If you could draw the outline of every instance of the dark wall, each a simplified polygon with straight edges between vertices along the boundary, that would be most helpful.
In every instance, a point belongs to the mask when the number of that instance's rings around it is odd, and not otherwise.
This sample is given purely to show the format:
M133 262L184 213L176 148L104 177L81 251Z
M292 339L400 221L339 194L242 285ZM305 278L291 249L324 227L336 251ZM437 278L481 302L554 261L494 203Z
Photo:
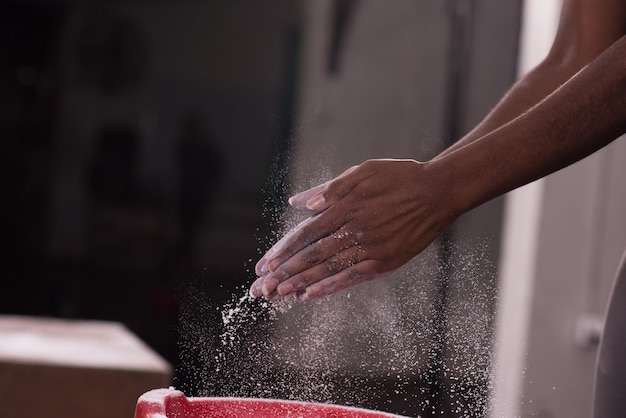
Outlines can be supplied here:
M30 2L13 0L0 5L0 87L0 127L3 139L2 165L5 181L3 231L6 251L0 288L0 313L122 321L174 364L177 360L176 323L181 296L192 285L217 305L251 281L250 264L266 246L272 209L282 204L281 165L289 140L297 53L298 7L293 1L253 2L227 0L221 1Z

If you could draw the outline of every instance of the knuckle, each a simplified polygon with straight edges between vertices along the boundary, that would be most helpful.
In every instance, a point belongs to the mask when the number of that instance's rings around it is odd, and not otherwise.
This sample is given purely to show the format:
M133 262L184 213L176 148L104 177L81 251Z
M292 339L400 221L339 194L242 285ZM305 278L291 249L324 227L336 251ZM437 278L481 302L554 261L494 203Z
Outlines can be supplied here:
M296 291L306 288L306 278L305 278L301 276L298 276L291 279L290 278L290 283Z
M361 168L365 171L377 171L380 166L382 161L378 159L368 159L361 164Z
M366 260L352 267L349 276L350 280L360 282L376 276L381 274L382 266L378 263L374 261L370 260Z
M377 160L369 159L368 159L363 162L362 162L360 166L365 169L370 168L371 168L371 166L375 165L376 161Z
M280 282L282 282L290 278L292 276L291 275L288 271L288 266L283 265L277 269L272 273L272 277Z
M296 242L307 242L311 239L310 238L314 236L314 230L312 226L310 225L303 225L295 235L294 240Z
M315 264L317 264L323 260L323 254L321 249L315 246L311 247L306 253L303 258L304 263L308 265Z
M341 197L343 195L346 188L345 182L341 179L335 179L334 181L328 184L326 192L324 193L327 198L327 200Z
M323 264L325 268L328 273L335 273L340 270L340 265L339 261L335 258L332 258L325 260Z
M347 276L349 281L360 281L358 280L362 277L362 273L355 267L350 267L347 272Z

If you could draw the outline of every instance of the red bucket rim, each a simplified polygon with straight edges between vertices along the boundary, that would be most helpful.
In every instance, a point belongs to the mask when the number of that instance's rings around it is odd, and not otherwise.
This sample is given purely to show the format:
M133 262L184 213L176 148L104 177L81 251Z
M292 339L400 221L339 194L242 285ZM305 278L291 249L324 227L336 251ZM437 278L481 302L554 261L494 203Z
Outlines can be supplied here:
M338 405L334 404L265 398L227 397L187 397L180 391L173 388L166 389L155 389L142 394L138 400L134 418L170 418L182 416L190 418L203 418L208 415L218 418L241 417L245 415L249 417L293 417L295 413L304 418L312 417L345 418L407 418L395 414L349 406Z

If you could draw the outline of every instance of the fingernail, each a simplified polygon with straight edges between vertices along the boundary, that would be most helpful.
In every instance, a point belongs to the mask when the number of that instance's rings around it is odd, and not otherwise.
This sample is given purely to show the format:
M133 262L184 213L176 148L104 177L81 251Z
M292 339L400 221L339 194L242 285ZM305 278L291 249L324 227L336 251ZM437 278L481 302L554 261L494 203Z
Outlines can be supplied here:
M307 209L306 205L306 201L304 201L302 196L300 195L294 195L288 199L289 204L294 208L298 210L305 210Z
M282 284L278 286L277 290L280 295L283 296L287 295L293 292L294 287L293 286L291 283L282 283Z
M322 205L325 203L325 199L323 195L324 194L319 194L315 196L314 196L306 202L306 205L307 209L315 211L321 209Z
M280 265L280 263L278 259L272 259L267 262L267 268L269 272L274 272Z
M255 272L257 276L262 276L268 273L269 269L267 261L265 258L264 258L259 261L255 267Z
M259 279L254 282L251 286L249 291L250 295L250 296L255 297L253 298L259 297L262 295L261 284L261 280Z
M271 302L276 302L282 299L282 295L281 297L278 293L275 292L271 294L266 296L266 299Z
M273 278L267 278L263 283L261 288L263 296L267 297L274 292L279 282L277 279Z
M266 253L263 257L263 258L267 260L268 259L272 257L277 251L276 246L272 246Z

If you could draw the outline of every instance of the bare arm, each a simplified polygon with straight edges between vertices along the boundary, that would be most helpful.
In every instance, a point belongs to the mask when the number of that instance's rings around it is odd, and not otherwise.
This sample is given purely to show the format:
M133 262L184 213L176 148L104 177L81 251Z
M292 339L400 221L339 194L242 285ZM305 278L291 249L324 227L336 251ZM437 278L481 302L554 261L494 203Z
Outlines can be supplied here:
M494 197L560 169L587 156L611 142L626 131L626 37L625 35L596 59L546 98L514 120L487 135L441 157L429 164L450 170L455 179L466 179L455 183L463 185L457 192L464 197L455 202L461 204L458 210L462 213Z
M536 104L559 87L608 47L624 33L626 22L625 6L623 0L594 1L584 0L564 0L559 26L554 42L547 56L540 64L517 81L489 114L475 128L449 148L443 151L438 157L448 154L472 142L511 121Z
M290 201L295 208L312 210L316 214L286 235L258 262L256 270L260 277L251 287L251 294L276 299L293 294L302 299L321 297L356 284L383 276L407 262L432 242L444 228L466 211L492 198L559 169L590 154L613 140L626 131L626 37L622 37L626 6L623 1L605 0L601 4L615 6L613 24L597 23L589 16L580 16L581 11L605 10L597 0L567 0L562 21L569 18L578 29L560 29L553 49L579 65L566 68L581 70L565 82L551 81L540 87L525 84L535 76L548 81L545 70L532 73L520 81L483 123L457 146L429 162L421 163L411 160L373 160L354 167L332 181L295 196ZM569 43L559 43L565 33L580 37ZM600 41L582 36L590 29ZM548 95L542 100L540 90Z

